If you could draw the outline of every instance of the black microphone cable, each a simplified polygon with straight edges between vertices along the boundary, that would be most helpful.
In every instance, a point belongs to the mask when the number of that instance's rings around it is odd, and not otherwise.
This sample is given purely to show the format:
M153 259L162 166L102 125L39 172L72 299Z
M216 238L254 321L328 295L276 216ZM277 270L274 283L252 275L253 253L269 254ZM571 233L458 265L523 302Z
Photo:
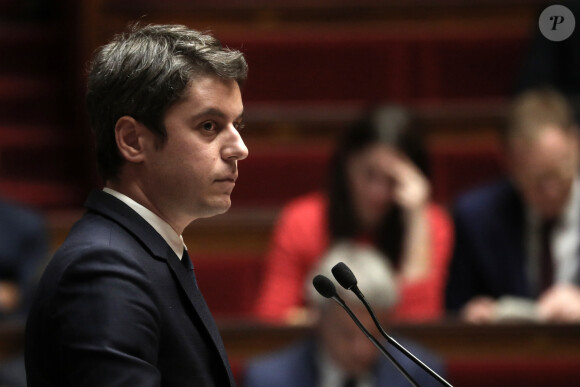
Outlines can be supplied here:
M418 387L418 384L412 377L392 356L376 338L370 334L346 304L338 295L333 282L325 276L319 274L313 278L313 284L318 293L324 297L333 299L336 302L346 311L358 327L383 355L389 359L392 363L405 377L412 385Z
M344 288L353 292L362 302L371 316L376 326L382 335L386 340L421 368L442 384L449 387L453 386L443 378L424 363L405 348L389 335L388 335L379 322L372 308L360 290L357 285L357 279L348 266L342 262L340 262L331 269L333 275L339 284Z

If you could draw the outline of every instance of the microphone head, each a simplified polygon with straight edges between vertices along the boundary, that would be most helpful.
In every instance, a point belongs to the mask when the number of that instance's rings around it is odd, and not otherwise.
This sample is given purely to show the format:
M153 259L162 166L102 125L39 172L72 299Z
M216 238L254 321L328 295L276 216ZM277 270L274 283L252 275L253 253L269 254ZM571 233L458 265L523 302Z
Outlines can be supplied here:
M313 285L319 294L326 298L331 298L337 295L335 286L331 280L325 276L318 274L313 279Z
M339 284L345 289L349 290L357 286L357 280L355 276L348 266L342 262L337 263L331 270L333 275Z

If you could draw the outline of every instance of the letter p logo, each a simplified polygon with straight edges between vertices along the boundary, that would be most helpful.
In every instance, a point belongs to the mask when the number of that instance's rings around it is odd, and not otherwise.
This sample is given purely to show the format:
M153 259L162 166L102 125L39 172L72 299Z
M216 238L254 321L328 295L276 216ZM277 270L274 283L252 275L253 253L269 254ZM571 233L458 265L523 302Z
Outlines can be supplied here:
M538 25L541 32L546 38L552 41L557 42L565 40L573 33L575 26L575 19L573 14L568 7L560 5L551 5L545 9L540 15L538 22Z
M553 24L551 30L556 30L556 28L558 25L563 23L565 19L563 16L551 16L550 15L549 20L553 21Z

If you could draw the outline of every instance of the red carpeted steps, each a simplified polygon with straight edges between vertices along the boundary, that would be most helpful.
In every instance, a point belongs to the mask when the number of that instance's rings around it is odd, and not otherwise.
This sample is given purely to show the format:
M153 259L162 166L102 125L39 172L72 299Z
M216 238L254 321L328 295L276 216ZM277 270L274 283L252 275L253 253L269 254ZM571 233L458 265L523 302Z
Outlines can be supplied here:
M83 182L88 174L85 159L86 151L81 131L74 127L76 106L71 99L71 87L73 83L69 60L70 42L56 5L51 2L23 1L11 1L1 0L0 5L0 96L0 196L41 208L53 208L66 207L80 203L84 195Z

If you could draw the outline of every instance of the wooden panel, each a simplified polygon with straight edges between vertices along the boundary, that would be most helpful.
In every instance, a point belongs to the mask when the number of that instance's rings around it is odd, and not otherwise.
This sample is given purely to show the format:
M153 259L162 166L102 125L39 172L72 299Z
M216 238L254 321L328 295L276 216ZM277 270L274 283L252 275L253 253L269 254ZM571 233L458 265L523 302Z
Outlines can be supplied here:
M493 325L471 325L450 321L445 321L438 323L410 325L394 324L386 329L393 338L404 337L420 343L446 358L452 359L461 357L475 359L514 359L518 358L551 359L580 359L580 327L575 324L517 324L513 323ZM246 320L224 320L217 322L230 358L245 359L279 349L299 340L312 332L310 328L301 326L296 327L264 325ZM3 355L23 345L24 326L14 323L1 323L0 328L0 351Z
M564 325L519 324L513 323L490 325L469 325L454 321L445 321L431 324L394 324L386 329L393 338L404 337L418 342L442 356L451 359L459 358L482 359L539 358L580 359L580 327L574 324ZM281 348L303 338L312 331L307 327L269 326L248 322L233 321L221 323L221 332L230 357L248 358Z

